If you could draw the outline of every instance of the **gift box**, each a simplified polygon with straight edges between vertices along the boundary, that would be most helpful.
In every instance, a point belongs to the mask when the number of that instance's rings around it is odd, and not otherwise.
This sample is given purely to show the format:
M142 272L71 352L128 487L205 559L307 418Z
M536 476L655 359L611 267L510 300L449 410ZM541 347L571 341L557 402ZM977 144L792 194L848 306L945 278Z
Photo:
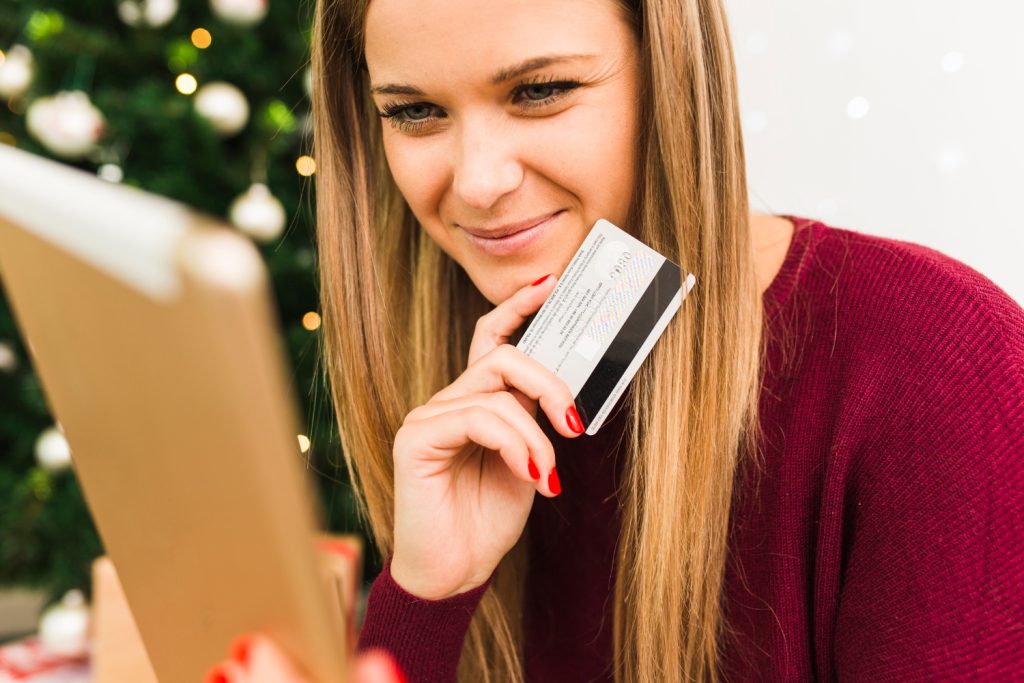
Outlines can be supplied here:
M101 556L94 561L92 569L93 585L93 650L91 663L94 683L158 683L130 609L118 579L115 567L109 557ZM331 534L320 532L315 538L320 557L321 571L328 597L341 613L348 632L350 646L354 647L356 630L356 612L359 586L362 579L362 541L359 536Z
M0 646L0 683L88 683L93 680L91 676L91 668L88 654L72 657L50 653L35 634Z

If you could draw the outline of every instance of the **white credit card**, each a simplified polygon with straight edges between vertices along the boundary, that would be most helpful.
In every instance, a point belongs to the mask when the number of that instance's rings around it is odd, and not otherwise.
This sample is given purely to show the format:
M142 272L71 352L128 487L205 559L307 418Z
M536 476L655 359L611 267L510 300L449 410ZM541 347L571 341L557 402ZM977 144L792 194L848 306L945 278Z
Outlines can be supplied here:
M691 272L683 280L679 266L605 219L599 219L564 271L555 288L528 326L516 347L542 364L566 382L575 397L575 404L588 435L595 435L696 282Z

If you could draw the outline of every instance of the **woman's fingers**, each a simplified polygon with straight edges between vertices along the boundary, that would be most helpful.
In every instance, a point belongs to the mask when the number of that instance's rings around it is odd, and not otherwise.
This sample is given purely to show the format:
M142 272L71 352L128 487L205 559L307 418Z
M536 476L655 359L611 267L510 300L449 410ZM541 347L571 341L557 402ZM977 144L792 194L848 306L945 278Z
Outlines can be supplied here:
M495 392L513 388L530 398L539 402L553 427L566 437L574 437L583 432L583 426L575 407L574 398L567 384L560 378L536 360L509 344L503 344L481 358L454 381L432 397L431 402L449 400L472 393Z
M250 634L236 638L231 647L231 657L215 665L207 674L204 683L311 683L311 679L297 667L291 658L271 639L261 634ZM355 656L352 683L408 683L403 672L389 653L380 649L372 649Z
M251 647L250 662L250 672L261 672L260 678L252 678L246 683L271 683L271 681L282 683L311 683L310 679L282 649L268 637L258 634L253 640Z
M531 285L527 285L499 304L491 311L478 319L470 346L467 365L471 365L480 358L499 346L508 342L512 334L523 325L527 318L538 310L553 290L558 279L555 275L551 274Z
M231 646L231 657L218 665L207 676L206 683L311 683L311 680L275 642L263 634L247 634L236 639Z
M204 683L239 683L251 681L250 674L242 664L232 659L227 659L213 666L207 673L204 679Z
M540 477L544 481L540 483L530 470L530 448L524 435L498 415L479 404L468 404L463 407L434 415L428 418L407 420L395 436L395 453L419 452L421 462L430 459L423 457L423 449L406 448L404 444L426 444L430 450L439 451L437 459L447 467L453 455L471 442L497 453L509 468L519 479L532 483L545 495L553 496L559 493L552 490L546 477ZM553 462L553 448L550 457Z
M373 649L358 655L356 661L354 683L407 683L407 679L399 666L385 650Z
M509 391L474 394L443 401L432 401L411 411L406 418L407 422L425 420L450 412L475 406L481 406L498 416L506 423L519 432L526 444L529 452L528 462L510 465L510 469L520 478L532 482L537 480L555 468L555 454L553 446L536 421Z
M471 343L467 370L450 385L434 396L432 400L447 400L471 393L502 391L508 389L523 407L533 411L537 401L548 416L550 423L564 436L573 437L585 431L566 383L538 362L508 343L512 334L521 327L528 317L540 308L556 286L558 278L551 274L521 289L478 320Z

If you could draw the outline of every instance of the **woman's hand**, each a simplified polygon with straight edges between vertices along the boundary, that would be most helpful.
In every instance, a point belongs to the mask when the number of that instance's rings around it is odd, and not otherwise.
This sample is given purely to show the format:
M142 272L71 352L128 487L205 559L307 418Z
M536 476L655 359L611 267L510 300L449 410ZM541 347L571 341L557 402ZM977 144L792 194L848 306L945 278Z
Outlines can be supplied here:
M391 576L404 590L425 599L441 599L482 585L523 532L536 492L553 497L560 492L553 446L535 419L538 403L556 430L569 438L584 432L569 386L548 369L508 343L510 337L541 305L554 288L557 277L551 276L521 289L478 320L470 348L467 369L453 382L407 415L395 438L393 452L395 475L395 529Z
M299 666L268 637L256 634L239 637L231 646L231 657L215 665L207 674L205 683L311 683L311 679L304 674ZM393 659L384 650L371 650L357 655L353 674L352 683L406 683L405 677Z

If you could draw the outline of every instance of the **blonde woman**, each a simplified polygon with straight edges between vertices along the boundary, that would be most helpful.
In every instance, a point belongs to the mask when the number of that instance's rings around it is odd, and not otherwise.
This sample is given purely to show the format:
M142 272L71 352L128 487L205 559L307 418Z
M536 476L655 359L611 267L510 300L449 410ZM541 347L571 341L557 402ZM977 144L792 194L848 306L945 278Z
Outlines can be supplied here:
M800 218L749 213L731 43L721 0L371 0L317 0L313 49L318 236L326 363L350 475L385 564L370 593L358 647L387 649L412 681L600 681L1007 680L1024 676L1024 311L985 276L932 249ZM540 307L595 220L605 217L696 274L697 285L634 380L612 420L594 437L583 436L571 394L560 379L513 347L525 321Z

